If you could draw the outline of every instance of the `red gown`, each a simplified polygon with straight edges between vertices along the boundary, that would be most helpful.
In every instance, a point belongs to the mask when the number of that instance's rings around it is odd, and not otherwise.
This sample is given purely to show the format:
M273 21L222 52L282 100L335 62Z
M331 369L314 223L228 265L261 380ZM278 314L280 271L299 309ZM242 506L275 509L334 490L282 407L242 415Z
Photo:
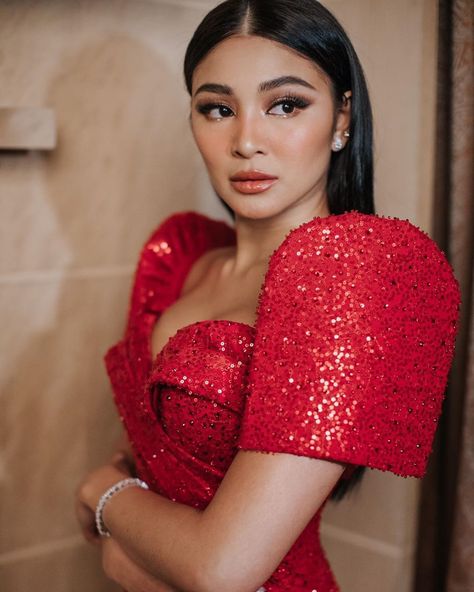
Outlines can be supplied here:
M120 414L136 456L139 476L156 492L178 502L202 509L210 502L238 449L288 453L349 463L341 479L349 477L352 466L364 465L404 476L423 477L440 413L455 343L460 302L459 286L444 254L428 235L407 220L353 212L314 218L292 230L272 254L258 300L256 326L228 320L201 320L177 330L153 361L151 353L151 332L161 313L177 299L192 264L208 250L235 244L235 231L228 224L188 210L169 216L147 240L138 263L124 338L107 352L105 359ZM268 592L336 592L338 587L319 541L320 509L313 517L273 574L261 587Z

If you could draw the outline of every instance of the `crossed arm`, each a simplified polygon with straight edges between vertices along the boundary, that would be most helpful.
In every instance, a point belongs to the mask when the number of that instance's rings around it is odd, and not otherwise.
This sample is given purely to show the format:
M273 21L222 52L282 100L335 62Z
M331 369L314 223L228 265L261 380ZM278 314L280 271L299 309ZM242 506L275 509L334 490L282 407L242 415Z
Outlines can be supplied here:
M104 520L113 537L104 542L104 566L118 582L128 588L128 592L166 592L179 590L185 592L211 592L224 589L228 592L255 592L274 571L304 528L327 497L346 467L340 463L281 453L276 454L239 450L214 497L204 512L169 500L155 493L137 488L123 490L109 501L104 511ZM126 476L119 467L111 464L99 468L86 477L78 492L79 504L93 512L103 491Z

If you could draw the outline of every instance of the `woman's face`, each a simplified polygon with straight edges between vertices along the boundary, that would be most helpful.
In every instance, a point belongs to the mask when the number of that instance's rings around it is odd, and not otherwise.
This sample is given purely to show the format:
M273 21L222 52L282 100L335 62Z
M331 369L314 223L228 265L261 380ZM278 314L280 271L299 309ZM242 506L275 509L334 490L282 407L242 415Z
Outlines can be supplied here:
M194 138L205 162L213 186L218 194L238 216L256 219L271 217L291 208L303 209L307 216L315 212L327 214L326 184L331 152L331 145L336 133L345 142L343 131L349 128L349 106L336 114L328 81L311 62L285 46L257 36L236 36L227 39L214 48L196 68L193 78L191 113L191 121ZM252 172L261 173L272 178L252 179Z

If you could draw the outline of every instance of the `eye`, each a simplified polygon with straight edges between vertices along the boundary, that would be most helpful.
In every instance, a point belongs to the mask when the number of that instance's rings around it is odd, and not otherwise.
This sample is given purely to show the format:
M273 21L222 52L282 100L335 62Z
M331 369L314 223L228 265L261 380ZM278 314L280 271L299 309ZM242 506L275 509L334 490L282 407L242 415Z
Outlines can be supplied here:
M231 108L224 104L212 103L198 105L196 108L198 112L204 115L209 119L216 120L220 120L232 116L233 112Z
M270 114L274 115L285 116L292 115L298 110L302 110L309 106L310 103L306 100L300 97L292 96L288 96L279 99L273 103L269 111Z
M286 117L294 115L296 111L304 109L310 105L309 101L301 97L290 95L282 97L273 102L268 112L269 114L284 117ZM204 103L196 106L196 110L210 120L219 121L226 118L232 117L234 114L233 110L227 105L222 103Z

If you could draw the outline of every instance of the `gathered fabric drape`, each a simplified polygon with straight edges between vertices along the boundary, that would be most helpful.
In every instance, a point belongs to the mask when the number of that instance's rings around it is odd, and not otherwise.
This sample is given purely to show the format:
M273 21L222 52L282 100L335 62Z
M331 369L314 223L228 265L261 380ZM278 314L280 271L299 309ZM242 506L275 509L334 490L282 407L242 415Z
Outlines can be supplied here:
M473 23L474 3L470 0L439 0L438 81L434 213L433 237L448 256L461 287L462 301L459 330L455 356L449 378L443 413L434 445L434 451L427 474L422 484L419 518L416 565L413 590L417 592L474 592L474 321L473 310L474 158L474 72Z

